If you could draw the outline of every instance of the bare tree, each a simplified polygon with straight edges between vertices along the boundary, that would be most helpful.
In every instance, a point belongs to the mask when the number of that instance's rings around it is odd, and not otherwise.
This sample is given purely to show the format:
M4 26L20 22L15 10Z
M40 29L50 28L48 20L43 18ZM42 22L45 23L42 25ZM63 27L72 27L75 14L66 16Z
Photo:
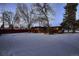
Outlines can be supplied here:
M15 19L20 22L21 17L26 23L27 24L31 23L30 22L29 18L29 14L27 4L17 4L16 15L15 14ZM28 26L27 25L27 27L28 27Z
M2 29L4 29L4 20L3 15L4 17L3 13L5 10L6 4L3 3L1 4L2 8L1 12L2 14L2 22L3 22L1 26Z
M49 14L53 15L53 11L49 4L47 3L36 3L32 5L35 7L33 7L35 11L35 13L37 17L37 22L38 20L41 24L42 22L44 26L48 27L48 33L50 31L49 28L50 30L49 20L50 20L48 16L49 16Z
M16 12L14 18L14 24L17 24L15 23L19 24L20 22L20 16L21 18L20 13L20 11L17 3Z

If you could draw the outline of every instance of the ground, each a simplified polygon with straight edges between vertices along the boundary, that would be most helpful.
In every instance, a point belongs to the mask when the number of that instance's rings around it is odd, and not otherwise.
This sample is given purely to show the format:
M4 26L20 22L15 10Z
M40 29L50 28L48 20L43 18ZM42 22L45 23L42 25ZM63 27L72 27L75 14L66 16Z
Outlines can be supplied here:
M12 56L75 56L79 55L79 33L73 33L75 34L70 33L62 34L55 34L51 35L45 34L47 35L43 34L38 33L40 34L32 33L16 33L14 34L4 34L0 35L0 55L9 56L7 55Z

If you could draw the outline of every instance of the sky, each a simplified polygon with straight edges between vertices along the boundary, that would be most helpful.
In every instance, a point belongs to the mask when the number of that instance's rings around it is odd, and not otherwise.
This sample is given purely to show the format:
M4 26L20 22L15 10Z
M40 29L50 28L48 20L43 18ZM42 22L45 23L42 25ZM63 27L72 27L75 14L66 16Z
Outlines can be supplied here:
M50 21L51 26L59 26L62 21L63 21L63 17L65 12L64 5L65 7L66 3L51 3L50 5L51 7L54 11L55 15L53 17L52 21ZM15 15L16 8L16 4L12 3L7 3L9 4L0 4L0 15L1 13L1 12L4 7L3 7L4 5L6 10L8 10L12 11ZM76 14L76 19L79 19L78 15L79 16L78 12L79 14L79 4L77 8L77 14L76 12L77 16ZM30 4L28 4L28 5L30 9ZM52 16L51 15L51 17L52 17Z

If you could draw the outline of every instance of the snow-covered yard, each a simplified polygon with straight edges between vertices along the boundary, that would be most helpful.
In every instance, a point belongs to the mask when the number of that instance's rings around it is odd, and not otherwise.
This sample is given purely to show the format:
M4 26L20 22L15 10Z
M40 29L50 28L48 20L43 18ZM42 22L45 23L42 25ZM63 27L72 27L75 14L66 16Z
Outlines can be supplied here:
M73 55L79 55L79 33L71 34L73 33L69 34L71 33L67 34L69 33L65 34L61 34L47 35L42 34L28 33L17 33L15 34L4 34L0 36L0 55L12 55L16 56L14 55L23 56L60 56L61 54L61 56L65 55L69 56L69 55L73 56L71 55L75 56Z

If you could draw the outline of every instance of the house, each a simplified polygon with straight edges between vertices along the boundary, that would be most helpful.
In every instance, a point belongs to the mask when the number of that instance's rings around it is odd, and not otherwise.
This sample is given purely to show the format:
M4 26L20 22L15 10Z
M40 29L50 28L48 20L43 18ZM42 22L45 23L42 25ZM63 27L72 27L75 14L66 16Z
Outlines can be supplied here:
M47 33L48 32L47 29L49 27L33 27L29 30L32 32L39 33ZM53 26L55 27L50 27L50 32L53 33L60 33L62 31L62 27L60 26Z

